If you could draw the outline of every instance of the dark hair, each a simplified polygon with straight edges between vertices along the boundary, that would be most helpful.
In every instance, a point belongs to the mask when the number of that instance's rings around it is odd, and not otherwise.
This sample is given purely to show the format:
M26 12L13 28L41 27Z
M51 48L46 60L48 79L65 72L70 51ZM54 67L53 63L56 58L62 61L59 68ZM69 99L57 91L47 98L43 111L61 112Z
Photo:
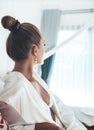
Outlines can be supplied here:
M2 24L4 28L5 28L11 31L8 37L6 44L7 52L10 57L15 61L18 61L26 59L28 55L28 53L33 44L39 45L40 43L41 35L37 27L32 24L28 23L24 23L20 24L20 22L12 17L10 16L4 16L1 21Z

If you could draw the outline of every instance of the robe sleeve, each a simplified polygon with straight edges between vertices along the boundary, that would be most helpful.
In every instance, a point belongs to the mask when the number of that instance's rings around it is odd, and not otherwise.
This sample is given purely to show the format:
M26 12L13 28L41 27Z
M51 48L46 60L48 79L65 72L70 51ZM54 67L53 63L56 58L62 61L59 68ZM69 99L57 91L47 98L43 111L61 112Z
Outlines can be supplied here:
M23 81L19 81L21 82L16 82L15 84L15 82L12 84L13 83L9 84L9 83L4 86L5 88L0 94L0 101L3 101L7 103L8 104L12 105L11 109L12 107L16 108L15 103L14 103L17 97L20 101L20 95L21 95L24 89L25 85ZM25 125L21 124L23 125L19 125L19 121L18 123L14 122L14 125L13 123L11 128L14 129L15 128L17 130L17 129L26 130L34 130L35 128L35 124L32 124L32 122L29 126L28 123L25 123ZM8 110L10 112L10 116L12 116L13 115L14 117L15 113L14 115L13 113L12 109L11 112L8 106L6 109L4 106L4 110L5 108L6 110L9 115ZM17 104L17 101L16 103L19 107L21 105ZM7 118L8 120L8 117L6 114Z

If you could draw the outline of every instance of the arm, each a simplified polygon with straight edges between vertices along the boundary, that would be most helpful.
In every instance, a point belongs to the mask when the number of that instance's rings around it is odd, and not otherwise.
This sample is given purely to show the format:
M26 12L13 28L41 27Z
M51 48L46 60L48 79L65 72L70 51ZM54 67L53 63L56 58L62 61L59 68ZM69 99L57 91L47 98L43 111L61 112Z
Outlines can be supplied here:
M35 128L35 130L64 130L62 129L56 125L51 123L45 122L41 123L36 123Z

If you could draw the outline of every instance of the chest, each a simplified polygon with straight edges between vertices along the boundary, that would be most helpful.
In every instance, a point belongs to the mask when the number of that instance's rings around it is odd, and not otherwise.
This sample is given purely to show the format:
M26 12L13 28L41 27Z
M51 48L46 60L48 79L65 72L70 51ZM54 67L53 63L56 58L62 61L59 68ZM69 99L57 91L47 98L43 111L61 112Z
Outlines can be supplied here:
M31 82L34 87L39 95L40 95L44 102L48 105L49 105L50 101L50 97L48 93L41 85L41 83L40 85L37 81L33 81Z

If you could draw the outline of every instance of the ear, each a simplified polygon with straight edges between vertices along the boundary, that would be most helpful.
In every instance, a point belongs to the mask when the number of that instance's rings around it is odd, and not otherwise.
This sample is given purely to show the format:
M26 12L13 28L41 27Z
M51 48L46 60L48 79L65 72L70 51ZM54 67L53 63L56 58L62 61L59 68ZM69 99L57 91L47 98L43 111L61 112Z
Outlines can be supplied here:
M35 56L39 55L38 54L38 46L37 45L33 45L32 50L32 54Z

